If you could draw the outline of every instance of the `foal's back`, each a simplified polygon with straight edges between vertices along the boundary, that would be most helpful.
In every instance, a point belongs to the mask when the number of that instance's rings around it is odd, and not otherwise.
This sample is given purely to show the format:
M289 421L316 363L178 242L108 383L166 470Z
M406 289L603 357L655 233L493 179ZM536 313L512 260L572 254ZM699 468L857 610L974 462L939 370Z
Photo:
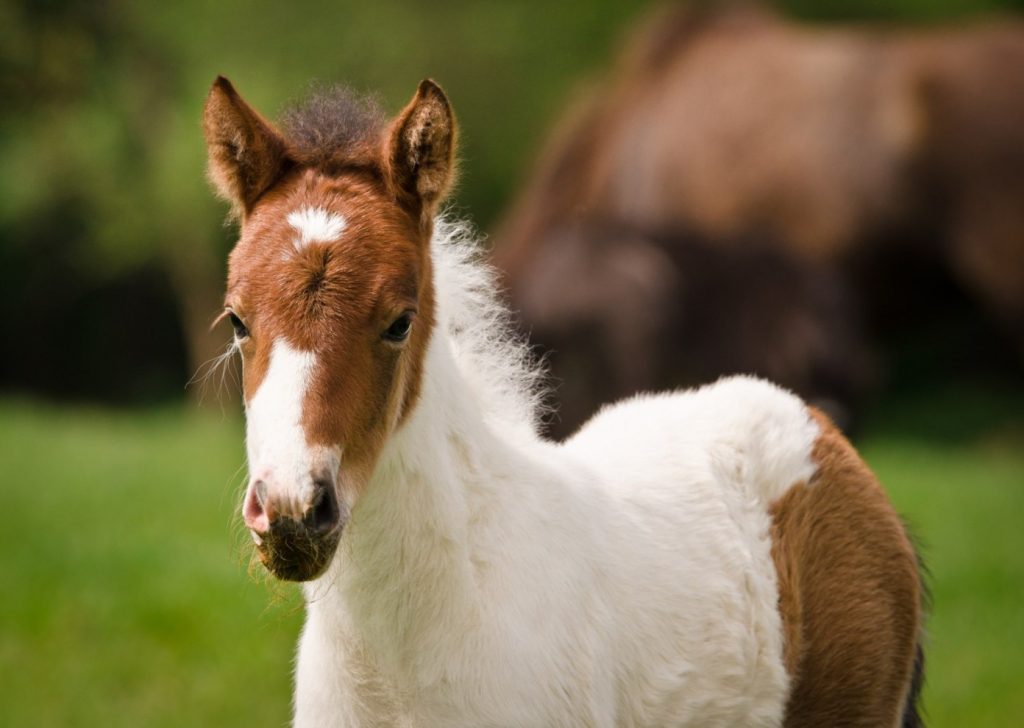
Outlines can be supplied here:
M722 668L721 661L732 661L712 684L701 687L701 699L717 692L717 705L744 702L749 724L771 723L774 709L788 726L917 726L915 665L921 617L921 591L916 555L901 523L873 474L829 420L786 391L758 380L738 376L686 393L636 398L604 410L564 445L567 451L608 476L603 486L622 502L624 528L635 530L637 559L676 548L663 567L684 580L685 605L700 605L706 595L715 615L678 613L678 621L687 623L685 649L698 653L693 677L679 680L681 685Z

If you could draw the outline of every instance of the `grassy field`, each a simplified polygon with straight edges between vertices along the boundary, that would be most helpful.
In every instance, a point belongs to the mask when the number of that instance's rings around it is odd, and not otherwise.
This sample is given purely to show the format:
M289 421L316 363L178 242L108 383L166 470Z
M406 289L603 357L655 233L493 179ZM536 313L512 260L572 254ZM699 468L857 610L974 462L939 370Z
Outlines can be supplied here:
M248 551L235 514L242 474L242 436L240 422L173 409L125 413L57 408L8 401L0 404L0 460L4 467L2 494L6 525L0 532L0 568L5 586L0 602L0 726L281 726L288 720L293 647L302 616L296 589L269 584L248 567ZM861 446L923 542L931 570L935 605L930 625L926 702L930 726L1024 726L1024 532L1019 522L1024 509L1024 434L1009 425L986 429L972 424L969 406L954 430L927 428L941 421L920 404L917 430L896 414L879 416Z
M302 612L295 591L266 584L248 572L248 554L235 517L243 454L240 424L171 410L131 415L89 411L45 410L9 404L0 409L0 459L4 464L4 510L8 517L0 535L0 569L6 585L0 601L0 726L280 726L288 720L293 647Z

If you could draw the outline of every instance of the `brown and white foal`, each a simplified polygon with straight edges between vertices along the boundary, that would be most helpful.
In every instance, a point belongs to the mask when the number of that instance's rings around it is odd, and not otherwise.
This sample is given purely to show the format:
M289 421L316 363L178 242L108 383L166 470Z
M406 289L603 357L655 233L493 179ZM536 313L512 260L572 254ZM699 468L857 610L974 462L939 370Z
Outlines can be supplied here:
M522 348L510 335L488 268L478 261L471 235L436 216L453 174L455 122L443 91L426 80L402 113L389 122L368 103L344 93L322 96L275 127L257 114L222 77L208 95L204 122L213 182L241 218L241 237L231 256L226 306L243 361L250 480L242 512L264 565L280 578L306 582L307 613L296 670L296 726L917 726L921 589L914 551L876 479L833 425L789 393L762 381L739 376L692 391L636 398L605 409L564 444L543 441L535 433L535 377Z

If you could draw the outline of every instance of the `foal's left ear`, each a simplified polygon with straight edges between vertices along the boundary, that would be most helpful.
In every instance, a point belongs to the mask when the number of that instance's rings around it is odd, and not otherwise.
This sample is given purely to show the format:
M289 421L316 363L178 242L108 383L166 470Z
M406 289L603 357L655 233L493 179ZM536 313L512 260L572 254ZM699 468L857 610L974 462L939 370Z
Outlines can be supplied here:
M447 96L437 84L428 79L421 82L414 97L392 124L386 142L387 146L386 155L390 168L391 178L398 195L420 209L425 215L432 216L437 206L448 193L454 178L454 156L456 144L456 124Z
M230 202L236 212L247 214L257 200L283 172L288 164L285 140L273 126L243 100L226 78L218 77L212 86L205 105L203 123L208 152L208 167L209 175L219 194Z

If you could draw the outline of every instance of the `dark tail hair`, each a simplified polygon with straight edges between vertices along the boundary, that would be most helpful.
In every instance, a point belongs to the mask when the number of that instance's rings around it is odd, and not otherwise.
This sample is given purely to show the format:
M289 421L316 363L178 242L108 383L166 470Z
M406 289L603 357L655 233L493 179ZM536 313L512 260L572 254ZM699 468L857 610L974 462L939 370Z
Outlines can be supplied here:
M910 686L906 698L902 720L901 728L924 728L924 722L918 705L924 681L924 665L925 659L923 646L919 640L917 644Z
M920 705L920 699L924 681L925 656L924 651L925 630L922 625L919 630L910 684L906 697L902 719L901 728L925 728L923 716L923 709ZM921 591L921 605L922 621L926 618L932 607L932 595L929 584L930 580L930 574L922 556L922 543L904 521L905 529L912 542L917 557Z

